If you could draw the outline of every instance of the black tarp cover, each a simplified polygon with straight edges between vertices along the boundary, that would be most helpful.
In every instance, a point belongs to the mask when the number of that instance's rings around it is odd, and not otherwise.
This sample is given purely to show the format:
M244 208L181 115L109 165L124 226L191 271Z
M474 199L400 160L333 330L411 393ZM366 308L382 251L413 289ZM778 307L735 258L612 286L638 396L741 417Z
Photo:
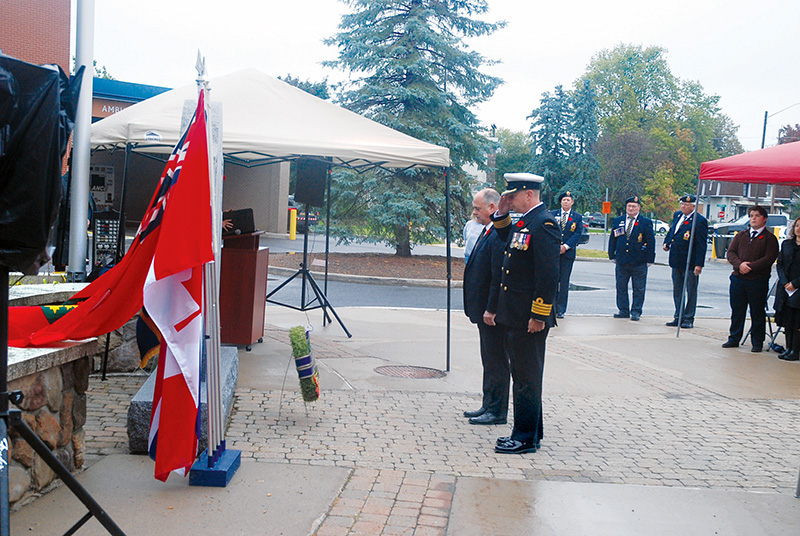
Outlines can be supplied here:
M56 66L36 66L0 54L0 264L12 270L34 275L49 258L48 247L62 192L61 183L62 162L74 121L82 70L74 77L77 82L71 84L62 70Z

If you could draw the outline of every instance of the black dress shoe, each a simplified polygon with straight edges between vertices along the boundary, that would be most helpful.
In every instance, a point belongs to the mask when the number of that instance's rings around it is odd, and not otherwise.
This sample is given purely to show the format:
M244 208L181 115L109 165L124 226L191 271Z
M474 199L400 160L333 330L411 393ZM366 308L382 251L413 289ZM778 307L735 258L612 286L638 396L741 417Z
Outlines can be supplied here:
M556 316L557 319L562 319L564 318L564 314L562 313L557 313Z
M796 351L791 351L785 357L781 358L786 361L796 361L800 360L800 354Z
M689 322L684 322L680 324L681 329L692 329L693 327L693 323Z
M469 419L470 424L483 425L506 424L507 418L487 411L481 415L476 417L473 417Z
M511 436L500 436L502 437L498 437L496 441L496 445L501 445L505 443L509 443L512 439ZM537 440L534 444L537 450L541 448L541 442Z
M762 352L763 350L763 345L753 345L752 349L751 347L751 352L756 353Z
M739 346L739 343L731 340L729 340L722 344L723 349L724 348L735 348Z
M679 320L675 319L667 323L664 325L672 327L677 327L678 325L678 321Z
M633 321L639 321L640 319L640 315L636 314L631 314L630 319Z
M781 352L779 353L778 358L781 359L785 359L785 358L791 351L792 350L788 349Z
M536 452L537 449L533 441L527 442L523 442L511 439L509 441L495 446L495 452L505 454L521 454L525 453Z
M464 411L463 413L464 417L470 418L477 417L482 415L486 412L485 408L481 407L480 409L473 411Z
M629 314L625 314L620 312L621 313L616 313L612 316L615 318L629 318Z

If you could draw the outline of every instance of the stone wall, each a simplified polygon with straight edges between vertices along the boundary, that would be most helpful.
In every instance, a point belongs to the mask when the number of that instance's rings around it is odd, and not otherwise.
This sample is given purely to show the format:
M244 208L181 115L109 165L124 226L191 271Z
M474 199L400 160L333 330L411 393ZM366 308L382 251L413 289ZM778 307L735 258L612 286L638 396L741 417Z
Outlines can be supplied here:
M56 455L65 467L72 472L82 468L85 457L84 426L87 414L87 391L90 372L100 372L105 348L106 336L86 341L67 343L51 348L9 348L8 391L21 391L25 397L19 407L26 423ZM9 430L10 502L21 504L52 483L56 475L18 434ZM51 284L12 285L9 290L10 305L42 305L62 303L86 285L73 283ZM111 334L107 372L127 372L137 369L139 362L138 348L136 344L136 317Z
M136 339L136 329L137 315L121 328L112 332L109 344L109 355L107 365L107 372L131 372L139 369L140 357ZM99 353L93 357L92 371L97 372L102 371L102 362L105 350L106 340L106 335L98 337Z
M19 407L24 421L56 455L69 471L75 471L83 466L85 454L85 436L83 428L86 421L86 393L88 386L90 367L90 357L86 356L63 364L14 379L9 382L9 391L21 391L25 397ZM12 504L24 500L49 485L55 479L55 473L14 430L9 429L10 446L9 499Z

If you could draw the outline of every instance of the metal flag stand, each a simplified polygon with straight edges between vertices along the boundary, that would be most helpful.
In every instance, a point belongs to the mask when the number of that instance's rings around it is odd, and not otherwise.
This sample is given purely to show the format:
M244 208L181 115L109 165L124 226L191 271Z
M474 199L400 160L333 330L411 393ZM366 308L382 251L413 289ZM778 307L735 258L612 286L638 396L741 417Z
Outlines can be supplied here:
M218 263L215 261L204 265L205 344L206 350L206 376L208 443L207 448L194 463L189 474L189 485L224 487L229 483L241 463L241 450L226 450L221 382L221 354L219 308L219 278ZM222 153L221 118L218 127L220 134L215 144L209 130L210 121L206 122L207 133L210 177L213 245L215 260L220 259L221 241L221 223L222 171L223 160ZM203 91L209 92L207 73L204 60L198 51L196 68L198 72L198 92Z

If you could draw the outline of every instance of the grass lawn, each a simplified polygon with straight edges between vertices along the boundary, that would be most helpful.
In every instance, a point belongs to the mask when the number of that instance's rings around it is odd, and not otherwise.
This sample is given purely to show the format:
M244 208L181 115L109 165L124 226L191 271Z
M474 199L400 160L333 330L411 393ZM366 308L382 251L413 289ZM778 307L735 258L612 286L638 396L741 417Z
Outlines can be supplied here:
M591 249L586 249L579 247L576 252L577 257L592 258L599 258L608 259L608 254L606 251Z

